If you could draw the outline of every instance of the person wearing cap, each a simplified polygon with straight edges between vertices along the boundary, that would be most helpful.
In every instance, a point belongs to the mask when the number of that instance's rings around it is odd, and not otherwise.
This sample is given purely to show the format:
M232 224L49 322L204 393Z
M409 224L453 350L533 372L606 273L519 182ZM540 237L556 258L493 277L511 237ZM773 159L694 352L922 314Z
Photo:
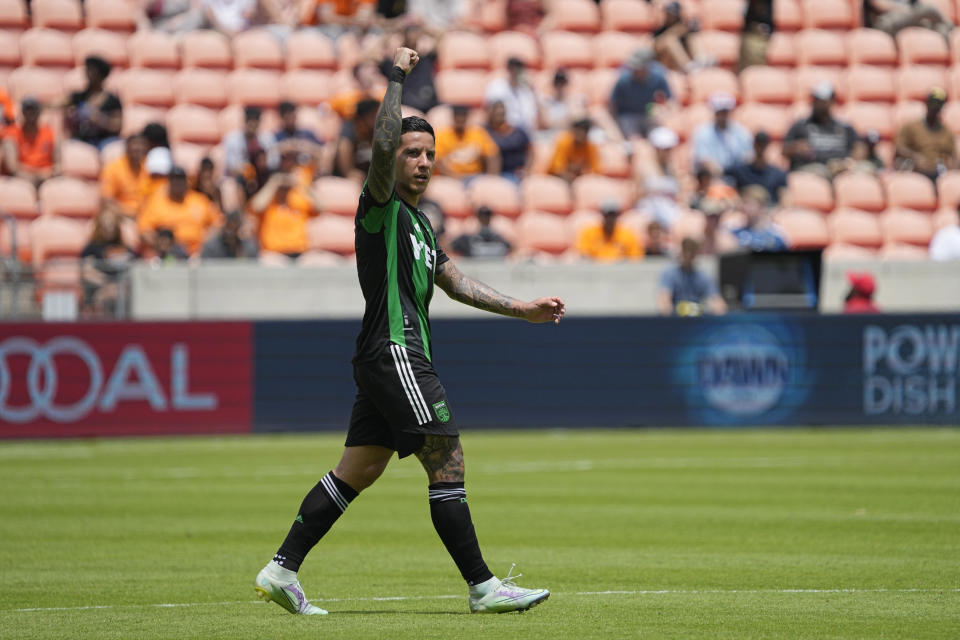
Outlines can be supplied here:
M609 110L625 138L644 137L656 124L655 106L665 103L673 96L666 78L666 71L662 65L654 61L653 51L647 48L642 48L635 51L627 60L613 88L609 102Z
M21 102L21 121L8 127L5 132L2 147L6 168L12 174L30 181L38 187L43 181L60 173L60 145L50 125L41 124L39 120L41 108L39 102L29 96Z
M246 167L252 160L259 150L266 153L268 167L276 167L278 159L276 155L275 140L273 135L265 131L260 131L262 112L261 108L256 106L246 106L243 111L243 125L242 129L230 132L223 138L224 160L225 171L228 176L237 176L242 175Z
M599 154L596 146L589 139L589 132L593 122L588 118L582 118L573 122L568 130L557 136L549 169L549 173L571 181L581 175L600 172Z
M957 168L956 142L953 133L942 121L941 113L946 100L946 93L942 88L936 87L929 92L926 102L926 112L923 118L902 125L895 138L896 149L895 166L901 170L911 170L922 174L935 181L940 174L947 170Z
M540 99L540 122L543 129L552 135L564 130L574 120L587 112L587 99L582 93L575 94L569 93L569 77L566 70L558 67L554 74L551 86L552 92L542 95Z
M727 178L737 190L741 192L750 185L760 185L767 191L772 205L778 205L787 188L787 174L780 168L769 163L766 156L770 141L770 136L764 131L758 131L753 139L753 151L749 161L739 163L727 169L725 173Z
M850 314L861 313L879 313L880 309L876 305L873 300L876 287L874 276L868 272L857 272L851 271L846 274L850 289L845 297L844 306L844 313Z
M219 224L221 216L215 205L203 194L190 190L186 173L182 167L174 166L170 169L167 184L156 191L146 204L138 217L138 227L145 245L151 247L155 245L157 229L168 228L172 230L177 242L185 247L190 254L197 252L206 238L209 229Z
M662 315L672 315L686 317L703 315L707 313L715 315L724 315L728 308L719 294L714 279L701 270L696 268L695 262L700 250L700 243L696 238L686 237L682 239L677 263L667 268L661 275L656 298L657 308Z
M467 232L455 238L450 247L453 252L462 256L474 258L502 259L508 255L512 249L510 242L492 228L491 224L493 213L491 209L484 205L476 209L476 217L479 227L476 232Z
M125 145L125 153L103 166L100 175L100 192L103 199L114 202L125 216L135 217L143 205L149 191L150 176L146 167L146 159L147 151L145 138L139 134L133 134L127 138ZM165 173L170 173L168 168Z
M111 71L111 65L100 56L89 56L85 59L84 66L88 86L81 91L71 92L66 100L55 105L64 109L64 129L73 138L96 146L101 149L120 136L122 121L122 105L118 97L105 89L105 82Z
M862 14L865 27L878 29L894 36L903 29L909 27L921 27L936 31L947 38L954 25L932 4L910 0L863 0Z
M483 173L499 175L501 171L500 149L486 130L481 126L468 124L469 108L464 105L454 105L452 109L453 113L453 122L451 127L438 128L435 134L436 172L441 174L463 179L467 179Z
M823 82L814 86L811 92L813 102L810 116L796 121L789 129L784 139L783 154L789 161L791 171L799 170L815 173L829 179L854 165L853 156L858 153L857 147L862 144L855 130L847 123L833 117L832 110L835 99L834 87L828 82Z
M507 61L507 78L499 77L492 80L485 89L485 104L490 105L496 102L502 103L505 110L505 116L507 123L516 128L521 129L529 136L533 135L539 128L539 112L538 101L529 81L525 63L520 58L512 57Z
M641 208L646 210L667 229L671 228L675 219L680 215L679 198L680 188L678 179L672 167L672 154L679 142L679 136L667 127L657 127L651 131L648 140L654 149L656 162L643 173L643 196L639 204Z
M602 218L601 222L584 227L579 234L576 243L576 249L582 257L598 262L632 261L641 259L644 255L643 245L638 235L632 230L617 221L621 213L621 204L616 201L610 201L603 204L601 208Z
M730 229L740 248L756 252L783 251L789 249L789 243L782 229L772 222L769 209L770 200L768 192L761 185L752 185L745 188L741 195L740 210L744 215L745 222L743 226Z
M318 215L321 208L320 204L312 190L301 188L293 175L285 172L276 172L270 177L265 186L249 200L249 210L259 218L259 243L261 250L285 255L293 260L309 249L307 227L309 219Z
M666 4L664 8L664 22L653 32L654 42L654 50L659 61L668 68L676 71L687 72L693 71L701 65L702 58L698 53L695 40L692 36L700 30L699 22L695 19L685 19L681 3L673 1Z
M693 166L705 166L711 170L714 175L719 176L732 167L746 160L750 155L752 139L748 129L730 119L731 112L736 105L736 99L728 93L718 92L710 96L709 104L714 114L714 121L702 124L693 132Z

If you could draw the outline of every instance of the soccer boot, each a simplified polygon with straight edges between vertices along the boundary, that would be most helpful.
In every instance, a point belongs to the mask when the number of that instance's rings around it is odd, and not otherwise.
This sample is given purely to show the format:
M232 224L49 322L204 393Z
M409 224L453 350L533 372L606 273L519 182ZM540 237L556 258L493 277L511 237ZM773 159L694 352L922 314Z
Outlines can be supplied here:
M545 589L528 589L516 586L514 580L522 576L522 574L512 575L515 563L508 573L507 577L503 579L484 595L479 597L470 596L469 603L471 613L504 613L516 611L523 612L545 601L551 593Z
M258 573L255 582L255 588L258 598L267 601L273 601L292 614L313 615L327 615L327 611L309 603L298 580L288 583L278 580L272 576L270 570L266 567Z

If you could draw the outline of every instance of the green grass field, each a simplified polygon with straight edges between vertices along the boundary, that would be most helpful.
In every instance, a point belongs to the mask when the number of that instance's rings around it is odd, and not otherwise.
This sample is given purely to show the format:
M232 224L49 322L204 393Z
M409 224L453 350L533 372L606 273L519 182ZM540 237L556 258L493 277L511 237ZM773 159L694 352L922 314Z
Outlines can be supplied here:
M430 524L423 474L415 458L393 463L379 483L361 496L309 557L300 574L308 595L332 615L300 618L255 600L251 581L282 540L303 495L338 458L342 435L108 440L0 443L0 638L127 639L180 638L392 638L960 638L960 429L832 430L475 432L464 435L470 504L488 564L502 576L513 561L524 574L520 585L549 587L551 600L525 614L474 616L467 614L465 587Z

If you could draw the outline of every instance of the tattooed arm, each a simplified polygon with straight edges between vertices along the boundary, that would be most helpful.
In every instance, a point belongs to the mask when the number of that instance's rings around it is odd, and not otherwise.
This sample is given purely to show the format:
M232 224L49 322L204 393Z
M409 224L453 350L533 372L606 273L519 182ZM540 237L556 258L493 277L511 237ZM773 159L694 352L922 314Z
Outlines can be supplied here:
M512 317L521 318L534 323L550 322L559 323L565 312L564 302L559 297L549 297L539 298L530 302L525 302L500 293L488 286L462 273L450 260L437 267L435 279L436 285L446 292L449 297L459 302L479 309Z
M376 202L386 202L392 194L394 183L394 164L396 151L400 144L402 119L401 110L402 83L391 77L377 115L373 138L372 158L367 177L367 189ZM418 54L413 50L401 47L397 49L394 61L394 65L400 68L405 74L409 73L418 62Z

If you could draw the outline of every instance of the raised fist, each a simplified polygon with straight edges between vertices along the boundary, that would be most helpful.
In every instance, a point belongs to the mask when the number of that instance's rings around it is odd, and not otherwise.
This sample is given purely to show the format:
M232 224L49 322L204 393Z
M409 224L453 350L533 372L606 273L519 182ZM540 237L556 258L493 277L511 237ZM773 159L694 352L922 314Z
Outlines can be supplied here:
M400 67L407 75L415 67L419 60L419 56L417 52L411 49L403 47L399 47L396 52L394 60L394 65Z

